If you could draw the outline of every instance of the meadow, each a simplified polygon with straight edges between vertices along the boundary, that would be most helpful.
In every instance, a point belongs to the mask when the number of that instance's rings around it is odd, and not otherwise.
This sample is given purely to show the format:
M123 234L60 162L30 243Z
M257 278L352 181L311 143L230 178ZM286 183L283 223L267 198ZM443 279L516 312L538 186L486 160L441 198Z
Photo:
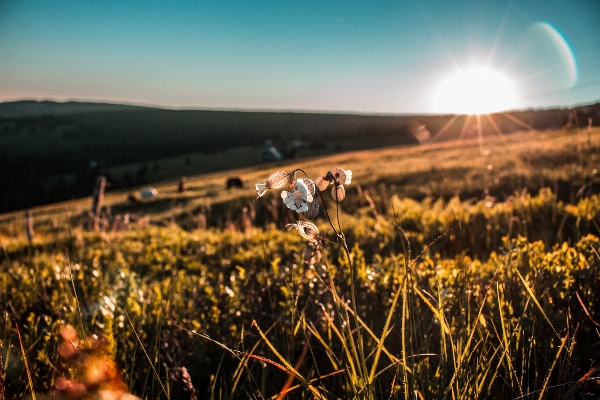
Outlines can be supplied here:
M445 129L438 139L447 140L473 135L472 130L461 132L467 116L437 115L357 115L281 112L258 112L171 110L110 104L70 102L64 103L24 101L0 103L0 186L4 190L0 199L0 213L89 196L96 175L103 174L107 177L113 189L123 189L188 176L260 165L263 143L271 139L286 159L311 157L365 149L417 144L414 128L424 124L432 133ZM481 119L484 134L493 135L496 130L509 133L525 129L543 130L567 124L570 116L577 115L577 122L583 127L587 126L587 118L591 115L596 126L600 123L597 105L566 109L518 111L493 115L494 125L486 118Z
M128 190L108 190L99 231L87 230L91 199L87 198L34 208L35 238L28 242L22 210L0 215L0 283L2 365L0 389L4 398L42 397L55 391L65 398L97 398L99 393L131 393L144 399L388 399L545 399L597 399L600 395L600 229L600 129L572 129L528 131L404 147L345 152L188 177L186 192L178 193L176 180L156 184L160 197L137 203L127 202ZM314 180L336 166L353 171L342 202L333 201L329 188L317 194L321 212L313 220L319 236L290 225L307 218L287 208L275 188L256 200L255 183L263 183L275 171L303 170ZM224 184L228 176L243 176L248 186L226 191Z

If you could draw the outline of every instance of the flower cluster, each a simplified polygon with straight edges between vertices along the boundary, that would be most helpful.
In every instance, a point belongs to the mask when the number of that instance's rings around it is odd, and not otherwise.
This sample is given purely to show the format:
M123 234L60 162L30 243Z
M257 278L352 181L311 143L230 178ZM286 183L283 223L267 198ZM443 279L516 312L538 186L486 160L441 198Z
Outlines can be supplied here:
M304 213L305 217L311 219L317 216L319 211L319 206L317 196L316 187L313 181L308 178L296 178L297 169L289 173L282 171L273 172L263 184L256 184L256 189L258 193L256 199L261 197L270 189L278 189L286 187L288 190L282 191L281 196L285 205L289 208L299 213Z
M289 173L282 171L273 172L263 184L256 184L257 195L256 199L261 197L270 189L280 189L285 187L289 190L282 191L281 196L285 205L289 208L299 213L303 213L306 218L311 219L317 216L319 212L318 192L326 190L329 185L334 184L331 193L334 200L341 202L345 197L345 190L343 185L351 184L352 172L341 168L334 168L325 175L318 178L314 181L308 178L296 178L297 169Z
M256 199L260 198L270 189L278 189L287 188L281 192L281 198L286 206L310 219L315 218L319 212L319 204L318 200L319 192L325 191L329 185L333 184L331 195L336 202L341 202L345 197L344 185L350 184L353 172L339 168L333 168L325 175L319 177L314 181L308 178L297 178L296 173L302 170L295 170L290 173L279 171L272 173L264 183L256 184L257 195ZM302 237L307 240L308 244L303 254L303 260L306 265L313 265L321 259L319 231L315 224L307 221L297 221L296 223L287 225L288 229L295 228Z

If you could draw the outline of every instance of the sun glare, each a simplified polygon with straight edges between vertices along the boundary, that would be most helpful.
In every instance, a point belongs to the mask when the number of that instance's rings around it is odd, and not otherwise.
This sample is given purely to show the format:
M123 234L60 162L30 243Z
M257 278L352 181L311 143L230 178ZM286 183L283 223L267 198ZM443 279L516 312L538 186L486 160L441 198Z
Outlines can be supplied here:
M433 112L438 113L473 114L487 114L515 108L516 104L514 85L506 76L499 72L484 68L473 68L462 70L455 74L444 79L434 94L433 103Z

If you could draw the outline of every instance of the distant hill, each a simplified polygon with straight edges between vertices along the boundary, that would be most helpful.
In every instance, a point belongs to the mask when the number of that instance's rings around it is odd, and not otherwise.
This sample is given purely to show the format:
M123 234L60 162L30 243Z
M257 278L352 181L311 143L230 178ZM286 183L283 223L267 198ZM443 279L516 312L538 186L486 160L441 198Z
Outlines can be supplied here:
M182 176L250 166L261 163L262 146L269 139L286 158L302 158L356 150L395 146L415 145L425 140L442 141L477 136L479 127L482 135L495 135L527 130L557 129L563 127L586 127L590 117L596 127L600 122L600 104L579 107L575 109L529 110L483 116L478 123L474 117L447 115L405 115L389 116L315 113L172 110L126 105L100 103L19 101L0 104L0 212L29 207L89 195L96 175L107 174L113 188L127 188Z
M70 101L66 102L43 101L25 100L24 101L4 102L0 104L0 117L7 118L33 117L55 115L64 115L89 112L112 111L139 109L143 109L148 107L105 103L81 102Z

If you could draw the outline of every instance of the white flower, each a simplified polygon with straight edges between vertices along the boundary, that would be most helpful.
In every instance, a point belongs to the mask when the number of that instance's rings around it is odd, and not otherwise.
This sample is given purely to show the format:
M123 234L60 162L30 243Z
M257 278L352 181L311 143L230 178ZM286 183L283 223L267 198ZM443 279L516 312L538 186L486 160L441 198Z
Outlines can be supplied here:
M266 184L256 184L256 189L258 193L258 196L256 197L262 197L267 190L269 189Z
M345 182L342 183L346 185L347 185L351 183L352 175L352 171L350 170L345 170L346 178Z
M308 210L308 202L313 202L313 195L304 180L305 179L300 178L296 182L293 187L293 192L289 191L283 191L281 194L284 204L289 208L297 212L304 212ZM313 188L314 190L314 183Z

